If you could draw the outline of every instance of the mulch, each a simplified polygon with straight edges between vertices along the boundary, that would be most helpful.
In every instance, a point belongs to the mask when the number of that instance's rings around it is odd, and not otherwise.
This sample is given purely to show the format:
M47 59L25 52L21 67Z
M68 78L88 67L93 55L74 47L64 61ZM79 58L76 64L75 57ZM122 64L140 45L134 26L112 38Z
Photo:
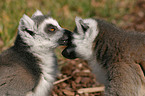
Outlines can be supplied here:
M53 96L103 96L103 92L99 92L87 93L78 92L79 89L89 88L100 87L104 85L102 85L97 82L96 81L94 74L92 74L90 68L89 68L87 63L85 61L78 59L72 60L66 59L68 60L65 60L66 65L61 68L61 73L58 77L57 80L61 80L65 78L67 78L67 79L56 84L54 84L54 87L52 92Z

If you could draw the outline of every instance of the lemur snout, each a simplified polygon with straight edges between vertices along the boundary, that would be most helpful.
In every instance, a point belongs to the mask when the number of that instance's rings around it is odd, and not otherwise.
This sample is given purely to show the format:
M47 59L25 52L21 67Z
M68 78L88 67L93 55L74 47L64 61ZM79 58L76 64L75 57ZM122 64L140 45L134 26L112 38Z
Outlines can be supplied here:
M74 53L75 47L70 46L66 48L62 51L62 55L66 58L71 59L73 59L77 58L75 52Z
M68 45L71 40L72 34L72 32L68 30L64 29L64 33L62 37L62 38L59 39L59 44L62 45Z

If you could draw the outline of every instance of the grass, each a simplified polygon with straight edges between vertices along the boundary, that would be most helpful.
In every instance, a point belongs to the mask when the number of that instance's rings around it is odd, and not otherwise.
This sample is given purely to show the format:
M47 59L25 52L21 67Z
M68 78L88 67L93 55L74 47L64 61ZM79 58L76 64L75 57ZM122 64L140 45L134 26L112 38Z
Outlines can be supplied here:
M74 20L76 16L79 16L83 18L97 17L102 18L107 18L105 19L111 22L114 20L118 23L122 21L121 20L122 16L131 12L135 3L138 0L0 0L0 13L1 11L0 18L0 39L2 43L0 43L1 44L0 47L3 48L1 49L6 48L12 45L15 39L17 33L17 29L19 22L19 21L23 14L28 14L26 15L31 16L36 10L37 9L41 10L42 12L48 14L46 13L51 12L53 18L54 18L59 22L61 26L73 31L75 24Z

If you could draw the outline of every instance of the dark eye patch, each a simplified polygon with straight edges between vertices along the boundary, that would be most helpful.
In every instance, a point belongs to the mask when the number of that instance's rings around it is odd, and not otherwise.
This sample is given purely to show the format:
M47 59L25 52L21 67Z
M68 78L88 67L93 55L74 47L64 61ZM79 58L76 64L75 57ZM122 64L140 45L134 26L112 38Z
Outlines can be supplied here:
M52 34L58 31L58 28L55 26L51 24L47 24L44 29L45 32L51 34Z
M36 35L35 34L34 32L27 29L27 28L23 29L32 36Z

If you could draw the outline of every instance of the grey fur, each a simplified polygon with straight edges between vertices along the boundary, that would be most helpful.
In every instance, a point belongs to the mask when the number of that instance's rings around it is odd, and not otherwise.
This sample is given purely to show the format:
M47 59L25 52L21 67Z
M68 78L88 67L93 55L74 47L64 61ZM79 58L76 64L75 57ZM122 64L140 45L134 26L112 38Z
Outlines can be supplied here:
M21 42L21 40L22 39L18 36L14 47L12 47L9 49L3 52L0 56L0 96L25 96L27 92L28 92L34 89L36 85L39 80L40 75L41 71L38 64L39 60L39 59L35 57L32 53L29 52L26 44ZM22 43L18 44L16 43L20 42Z
M39 26L45 19L50 18L50 16L48 15L41 15L33 17L32 16L32 21L33 19L35 23Z
M70 33L69 31L64 29L60 27L56 20L52 19L53 18L48 18L39 11L37 10L32 17L34 19L32 19L25 15L21 18L20 23L18 29L18 34L14 44L12 47L1 53L0 58L0 96L49 96L54 81L57 73L57 59L54 52L54 49L61 44L61 45L65 45ZM48 23L54 25L59 30L53 30L56 31L56 32L50 36L47 31L49 30L44 30L44 29L47 24Z
M85 31L79 32L82 30L80 26L79 27L78 19L76 19L77 30L75 30L71 41L72 43L63 51L63 55L67 58L71 58L73 59L78 57L87 60L89 64L93 71L96 75L97 80L105 85L105 96L145 96L145 74L144 76L145 70L145 34L131 31L127 32L123 30L118 28L114 25L107 22L103 20L97 19L83 19L83 22L87 24L90 28L89 28ZM92 36L97 36L95 38ZM94 35L90 34L95 33Z

